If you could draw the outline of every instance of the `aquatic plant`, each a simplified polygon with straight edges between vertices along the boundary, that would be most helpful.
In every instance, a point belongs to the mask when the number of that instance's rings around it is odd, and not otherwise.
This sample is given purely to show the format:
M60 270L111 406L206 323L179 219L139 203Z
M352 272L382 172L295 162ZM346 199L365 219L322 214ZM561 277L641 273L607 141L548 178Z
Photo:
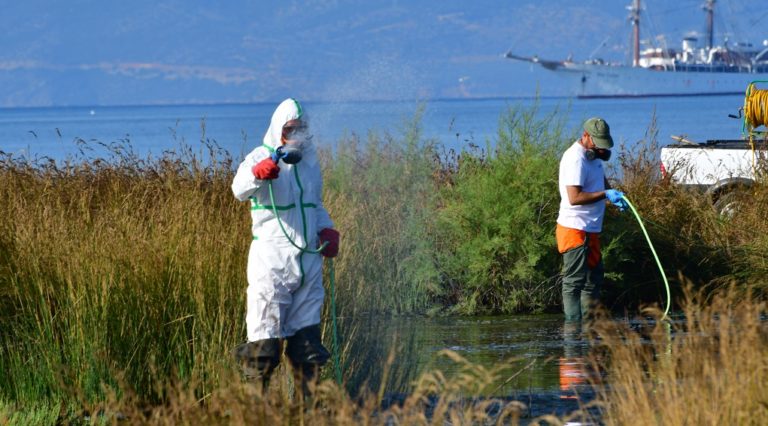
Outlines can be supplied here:
M0 379L3 395L17 401L37 401L78 392L95 398L117 383L117 374L136 391L152 400L163 397L152 389L158 378L208 377L214 366L222 364L227 352L241 337L245 257L249 232L244 210L232 202L228 184L232 177L230 158L212 143L205 147L209 152L193 152L187 145L154 159L137 158L122 144L108 146L108 154L60 163L7 158L0 162L2 228L0 290L4 309L0 317ZM204 393L211 381L202 379ZM204 163L201 156L210 154L210 159Z

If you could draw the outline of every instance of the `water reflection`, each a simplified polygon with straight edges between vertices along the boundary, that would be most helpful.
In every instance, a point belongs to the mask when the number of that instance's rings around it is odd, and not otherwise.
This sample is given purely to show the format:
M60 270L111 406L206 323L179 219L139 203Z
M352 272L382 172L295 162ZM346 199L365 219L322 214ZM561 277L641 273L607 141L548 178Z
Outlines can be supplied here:
M599 376L593 372L588 361L592 351L581 325L564 324L562 314L495 317L430 318L420 317L379 317L341 321L342 336L353 336L344 344L349 345L343 365L345 381L351 394L358 395L363 388L382 395L394 401L409 392L415 379L425 372L439 370L449 378L461 374L463 365L439 355L443 350L451 350L473 364L482 366L490 370L503 365L509 365L482 396L523 402L526 407L526 416L530 418L547 414L564 415L577 410L585 403L595 397L589 382Z
M421 317L371 318L342 321L348 351L346 355L344 375L350 393L354 395L361 389L369 388L381 397L383 406L401 403L411 390L415 380L425 372L441 371L448 381L467 372L466 366L439 354L446 350L451 350L470 363L492 370L500 366L510 365L494 378L494 382L477 393L466 392L466 402L492 398L504 404L516 400L523 404L522 415L528 420L544 415L572 416L583 424L599 423L601 415L599 405L589 403L594 400L596 391L610 390L611 380L602 366L608 365L608 342L640 344L652 359L662 364L672 362L672 342L685 331L684 319L679 315L660 323L654 317L618 318L589 327L580 323L564 323L562 314L498 317L425 318ZM648 378L655 382L660 380L651 368ZM606 341L606 336L619 336Z
M379 385L381 378L375 378L375 372L384 370L383 364L389 352L395 351L394 364L389 371L387 392L407 392L408 384L423 372L438 369L448 375L458 373L459 365L445 357L437 356L441 351L447 349L455 352L472 363L491 368L505 362L511 362L509 375L500 379L495 396L513 396L535 392L573 392L575 386L586 385L585 359L590 347L579 326L565 327L560 314L546 314L497 317L445 318L405 317L369 318L342 322L343 333L352 333L357 337L349 342L350 349L346 364L347 382L367 381L369 385ZM355 374L355 368L364 368L367 374Z
M598 382L600 377L599 372L594 370L594 366L589 360L596 355L592 352L586 334L586 325L580 322L564 322L562 330L563 344L562 355L558 360L559 381L560 399L578 399L578 394L589 392L592 383Z

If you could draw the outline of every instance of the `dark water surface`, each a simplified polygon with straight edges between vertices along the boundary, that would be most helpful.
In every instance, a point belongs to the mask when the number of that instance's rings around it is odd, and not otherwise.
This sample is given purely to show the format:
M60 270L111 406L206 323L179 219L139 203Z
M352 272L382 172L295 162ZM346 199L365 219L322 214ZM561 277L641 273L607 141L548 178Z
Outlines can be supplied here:
M565 331L561 315L550 315L429 319L408 319L397 325L404 341L409 339L408 331L419 334L412 343L419 347L424 356L416 361L421 365L448 371L454 370L457 366L445 357L434 357L443 348L452 351L473 363L489 367L511 360L524 372L511 381L500 386L497 394L504 395L530 389L555 390L560 387L559 361L564 358L576 358L585 356L588 348L585 340L581 340L577 330L569 330L570 336ZM423 329L423 333L416 330Z
M549 413L564 417L580 409L589 414L587 425L600 420L599 408L592 403L597 389L610 389L611 377L593 362L604 365L606 361L605 348L601 348L598 341L588 338L589 330L580 324L564 323L562 314L540 314L507 316L434 318L422 317L377 317L360 320L340 319L341 329L353 335L350 343L342 330L341 340L352 345L351 362L356 367L345 372L344 376L353 394L364 380L374 379L369 385L376 391L380 385L374 378L385 369L387 355L394 350L396 355L389 370L384 403L395 404L403 401L416 379L423 374L438 370L450 380L467 372L466 364L440 354L447 349L469 362L470 370L484 369L489 370L508 365L481 393L480 397L498 399L503 404L518 401L526 405L523 414L526 422ZM638 316L632 319L615 317L615 321L639 333L647 343L655 324L654 320ZM685 324L681 314L671 314L665 327L671 342ZM348 332L350 325L356 329L353 333Z
M397 352L386 388L392 400L403 398L411 383L421 374L438 370L450 378L466 373L466 365L441 354L443 350L449 350L465 359L472 365L472 369L482 368L490 370L506 364L510 367L496 375L495 379L486 389L483 396L524 402L530 417L554 413L563 415L578 409L580 405L594 399L594 392L590 384L590 378L600 380L600 375L587 364L592 349L580 326L564 324L562 315L557 314L507 316L434 318L420 317L371 318L358 322L355 334L358 341L350 357L365 359L361 364L370 368L357 367L355 373L368 378L383 370L386 356L395 348ZM344 374L354 383L357 379ZM347 330L348 324L341 327Z

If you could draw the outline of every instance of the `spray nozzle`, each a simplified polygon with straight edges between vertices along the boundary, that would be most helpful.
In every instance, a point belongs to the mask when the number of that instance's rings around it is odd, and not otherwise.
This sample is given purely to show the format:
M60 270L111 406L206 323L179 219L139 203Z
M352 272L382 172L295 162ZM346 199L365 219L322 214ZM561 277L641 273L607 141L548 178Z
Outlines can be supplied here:
M302 159L302 155L300 150L289 146L280 146L272 153L271 158L276 165L281 159L287 164L294 164L298 163Z

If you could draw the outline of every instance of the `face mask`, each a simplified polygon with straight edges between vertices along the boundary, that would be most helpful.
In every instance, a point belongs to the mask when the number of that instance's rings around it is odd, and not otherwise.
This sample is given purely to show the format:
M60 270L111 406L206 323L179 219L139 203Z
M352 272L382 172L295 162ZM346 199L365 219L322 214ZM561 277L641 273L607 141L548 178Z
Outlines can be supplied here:
M608 161L611 156L611 150L605 149L585 149L585 156L588 160L593 161L591 160L599 159L603 161Z
M311 144L312 135L310 134L306 125L302 123L297 125L283 127L282 139L284 144L280 147L281 155L281 159L288 164L296 164L301 160L303 151L310 142Z
M600 150L596 150L596 158L597 158L603 161L608 161L611 157L611 150L606 149L602 149Z
M305 149L307 145L312 141L312 135L308 131L304 130L299 132L293 132L287 135L284 139L284 146L291 146L296 149L301 150Z
M285 163L290 164L295 164L302 160L302 150L297 147L290 144L287 144L280 147L281 154L281 158Z

